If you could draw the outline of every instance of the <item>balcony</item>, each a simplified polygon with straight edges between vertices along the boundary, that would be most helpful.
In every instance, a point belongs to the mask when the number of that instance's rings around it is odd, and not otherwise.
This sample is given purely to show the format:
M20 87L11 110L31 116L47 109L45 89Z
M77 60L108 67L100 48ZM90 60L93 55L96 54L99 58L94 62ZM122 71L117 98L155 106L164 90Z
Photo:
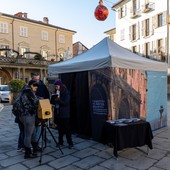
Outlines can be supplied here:
M0 62L2 65L7 64L5 65L19 66L17 65L28 66L41 66L39 67L43 66L47 67L49 64L56 63L53 61L39 60L33 59L17 58L8 57L0 56Z
M145 13L150 12L154 10L155 10L155 3L151 2L150 2L148 3L147 3L143 5L142 6L142 12Z
M141 10L137 9L132 9L130 13L130 18L134 19L141 16Z

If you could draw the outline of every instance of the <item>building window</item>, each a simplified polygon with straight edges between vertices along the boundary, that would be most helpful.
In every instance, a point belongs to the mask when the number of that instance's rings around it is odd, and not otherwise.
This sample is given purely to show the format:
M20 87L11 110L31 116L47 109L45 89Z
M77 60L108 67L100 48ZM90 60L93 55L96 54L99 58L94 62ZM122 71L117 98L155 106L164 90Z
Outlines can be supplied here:
M150 55L150 43L145 43L145 55L148 59Z
M159 39L158 41L157 39L157 45L158 53L161 52L162 45L163 43L163 39Z
M121 7L120 10L120 18L124 17L123 16L123 7Z
M3 49L9 49L9 45L0 45L0 48Z
M126 5L125 5L121 7L120 7L118 11L118 18L120 19L126 16Z
M23 53L25 52L29 52L30 51L29 48L24 47L20 47L20 54L23 55L24 54L24 56L22 57L29 59L30 58L30 54L25 54Z
M137 46L133 46L132 48L132 52L135 53L137 53Z
M132 5L133 11L136 11L137 9L137 0L132 0Z
M46 50L42 50L41 52L43 59L47 60L48 58L48 51Z
M150 32L150 28L149 19L146 19L145 22L145 36L149 36Z
M135 24L133 25L132 26L132 39L133 41L137 39L137 35L136 24Z
M9 52L10 51L0 51L0 56L2 56L7 57ZM0 45L0 48L3 49L9 49L9 45Z
M65 35L61 34L59 36L59 43L65 43Z
M48 32L46 31L42 31L42 40L47 41L48 41Z
M150 19L145 19L147 20L142 21L142 33L143 37L145 37L149 36L151 32L150 29Z
M24 37L28 37L28 28L26 27L20 26L20 36Z
M0 22L0 32L3 33L8 33L8 23Z
M158 15L158 21L157 24L158 22L158 27L164 26L163 25L163 13L159 14Z

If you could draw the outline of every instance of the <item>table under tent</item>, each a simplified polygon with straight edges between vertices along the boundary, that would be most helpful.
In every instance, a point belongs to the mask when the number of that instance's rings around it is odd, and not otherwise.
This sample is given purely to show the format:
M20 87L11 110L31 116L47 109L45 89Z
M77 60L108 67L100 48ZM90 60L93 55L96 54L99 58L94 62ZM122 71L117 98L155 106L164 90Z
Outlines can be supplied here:
M87 51L71 59L54 64L48 65L48 70L49 80L58 76L59 76L63 82L68 87L71 97L70 105L71 107L71 124L72 130L82 136L89 137L97 141L100 141L103 124L106 120L111 119L132 118L136 117L150 122L152 130L155 130L167 126L167 63L157 61L146 58L133 53L115 43L108 38L105 38Z

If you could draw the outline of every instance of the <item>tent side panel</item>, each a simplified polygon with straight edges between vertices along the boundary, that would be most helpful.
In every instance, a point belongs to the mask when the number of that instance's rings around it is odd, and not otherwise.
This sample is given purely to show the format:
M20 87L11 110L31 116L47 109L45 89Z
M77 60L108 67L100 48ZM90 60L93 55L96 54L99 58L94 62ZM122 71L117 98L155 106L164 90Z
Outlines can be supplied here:
M147 74L147 113L146 120L150 122L152 129L153 130L154 130L167 126L167 74L168 73L164 72L148 71Z

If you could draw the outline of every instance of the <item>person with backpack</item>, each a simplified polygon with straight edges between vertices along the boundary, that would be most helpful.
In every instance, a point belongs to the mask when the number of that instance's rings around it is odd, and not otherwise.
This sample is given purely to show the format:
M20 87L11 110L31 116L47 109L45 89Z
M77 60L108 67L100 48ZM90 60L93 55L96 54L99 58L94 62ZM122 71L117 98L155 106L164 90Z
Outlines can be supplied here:
M19 124L18 125L19 131L18 144L17 151L19 152L22 151L20 152L25 152L24 143L24 126L22 122L20 121L19 116L20 115L16 115L15 118L15 123Z
M37 156L34 152L36 146L34 142L32 142L36 140L34 139L33 138L33 134L35 127L35 118L37 113L38 105L38 101L39 101L35 94L35 93L39 86L37 82L33 81L29 81L28 86L24 87L23 91L22 89L22 94L20 97L22 108L23 108L21 114L19 118L22 123L23 123L24 127L24 141L25 153L24 157L25 159L30 158L34 158ZM33 152L32 154L31 146L31 144L33 148Z
M12 111L13 115L14 113L15 118L14 122L18 124L19 132L18 143L17 150L18 152L22 151L20 152L25 152L24 143L24 126L22 122L21 122L19 118L21 114L23 111L22 103L21 98L22 92L20 92L17 96L13 104ZM24 88L23 86L22 90Z

